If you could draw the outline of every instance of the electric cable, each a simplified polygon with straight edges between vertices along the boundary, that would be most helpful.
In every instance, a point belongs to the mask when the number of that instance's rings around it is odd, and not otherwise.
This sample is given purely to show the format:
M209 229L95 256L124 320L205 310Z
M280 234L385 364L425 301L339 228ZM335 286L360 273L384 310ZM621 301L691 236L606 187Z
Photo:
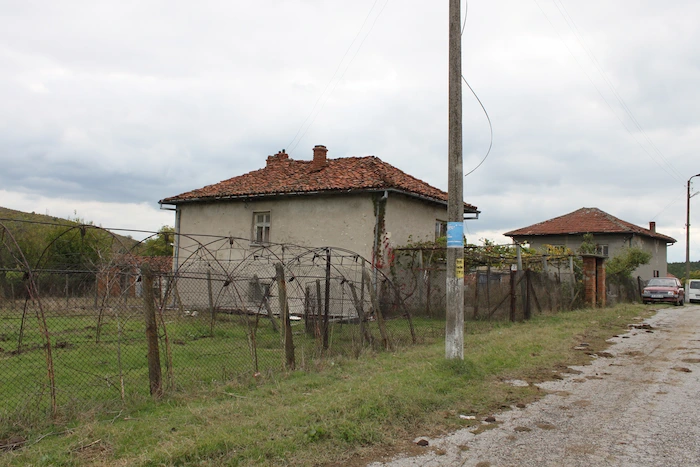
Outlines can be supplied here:
M673 204L677 202L679 198L684 197L685 197L686 193L682 191L677 197L673 198L671 202L670 202L660 211L656 214L657 215L652 216L650 220L654 220L660 215L664 212Z
M490 143L487 151L484 157L475 168L465 174L464 177L468 176L479 168L485 161L489 155L491 151L493 143L493 129L491 120L483 104L480 99L466 79L463 74L461 75L462 79L470 90L478 102L482 109L485 115L489 125L490 133ZM468 7L468 0L465 0L465 13L463 25L461 35L463 35L466 26Z
M290 155L309 130L324 107L329 98L333 93L338 84L342 79L357 55L362 46L369 35L372 31L377 20L390 0L386 1L379 12L375 17L369 29L355 51L352 57L328 94L326 92L335 79L337 74L346 58L360 36L367 22L379 1L375 0L364 20L355 37L347 49L332 76L319 96L311 110L300 127L292 140L288 145L288 152ZM301 135L298 135L312 116L313 118ZM316 108L325 94L325 98L318 111Z
M553 0L554 4L561 14L570 30L574 33L574 36L600 74L619 103L636 127L643 135L646 140L664 162L679 178L683 178L682 174L673 165L653 142L648 135L616 88L603 69L600 63L585 42L585 40L573 18L561 0Z
M646 147L639 141L635 135L615 111L609 102L576 57L573 52L554 25L546 13L542 8L537 0L533 0L568 51L576 63L581 69L586 77L596 90L601 98L625 129L645 153L665 171L670 176L677 181L681 181L678 176L672 173L652 155Z
M478 165L470 171L464 175L465 177L469 175L478 169L485 161L489 155L491 151L493 143L493 129L492 125L491 120L484 106L479 98L462 74L462 79L469 88L472 93L477 100L483 110L488 122L490 130L490 143L487 151L485 155Z

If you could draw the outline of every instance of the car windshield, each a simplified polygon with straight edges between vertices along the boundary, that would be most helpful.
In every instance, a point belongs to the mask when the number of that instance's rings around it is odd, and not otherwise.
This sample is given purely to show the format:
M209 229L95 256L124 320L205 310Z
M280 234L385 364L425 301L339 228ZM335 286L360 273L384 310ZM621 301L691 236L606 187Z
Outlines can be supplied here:
M700 281L690 281L689 289L696 289L700 290Z
M672 279L667 279L655 278L650 280L647 286L654 287L654 286L659 287L674 287L676 282Z

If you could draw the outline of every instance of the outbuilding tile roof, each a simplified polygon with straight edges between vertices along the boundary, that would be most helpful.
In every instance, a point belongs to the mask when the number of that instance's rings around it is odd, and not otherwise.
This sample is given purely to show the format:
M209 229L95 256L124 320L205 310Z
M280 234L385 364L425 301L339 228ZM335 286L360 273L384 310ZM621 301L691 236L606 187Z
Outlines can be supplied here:
M290 159L283 152L276 155L268 157L268 163L266 167L210 185L161 200L161 204L175 204L198 201L208 201L231 198L273 195L350 192L355 191L396 190L446 204L448 197L447 193L424 182L373 156L325 159L320 167L314 161L296 160ZM478 212L477 207L464 202L466 212Z
M664 240L668 243L675 243L676 239L619 219L597 208L582 208L568 214L550 219L530 226L507 232L503 235L511 237L526 236L567 235L591 233L595 234L612 233L630 234L631 233Z

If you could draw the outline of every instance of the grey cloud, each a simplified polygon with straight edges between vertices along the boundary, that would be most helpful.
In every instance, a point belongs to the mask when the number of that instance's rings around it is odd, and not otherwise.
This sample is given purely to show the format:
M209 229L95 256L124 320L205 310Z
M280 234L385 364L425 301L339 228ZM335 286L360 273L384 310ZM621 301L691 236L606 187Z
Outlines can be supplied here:
M374 155L444 190L447 182L447 5L412 1L387 4L379 18L375 9L360 37L334 76L335 70L374 2L289 1L227 3L148 0L137 2L38 1L7 4L0 22L0 187L25 194L128 203L148 203L262 167L266 156L286 148L332 77L336 77L317 108L322 108L291 154L296 159L309 159L314 144L327 144L330 157ZM698 2L682 1L666 4L649 1L566 3L567 9L611 81L652 140L676 170L668 168L629 119L555 7L541 2L548 20L532 1L507 0L471 4L463 41L463 72L489 111L495 132L491 155L477 171L465 178L465 199L482 209L481 219L468 225L473 235L521 227L586 206L596 206L626 220L644 225L656 213L659 226L682 230L683 184L689 175L700 172L697 164L700 51L695 20L700 14ZM487 123L476 101L464 86L464 167L467 172L481 161L489 143ZM552 22L585 71L571 57L547 20ZM592 80L615 110L611 111L588 79Z

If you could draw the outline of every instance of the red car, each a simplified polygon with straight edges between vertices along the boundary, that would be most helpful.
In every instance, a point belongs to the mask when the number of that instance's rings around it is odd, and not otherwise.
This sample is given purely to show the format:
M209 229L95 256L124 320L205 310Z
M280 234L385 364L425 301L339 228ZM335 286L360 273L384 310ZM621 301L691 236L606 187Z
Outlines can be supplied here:
M676 278L666 277L668 278L655 278L651 279L643 290L642 295L642 300L644 304L656 302L667 303L672 303L680 306L684 305L685 293L680 281Z

